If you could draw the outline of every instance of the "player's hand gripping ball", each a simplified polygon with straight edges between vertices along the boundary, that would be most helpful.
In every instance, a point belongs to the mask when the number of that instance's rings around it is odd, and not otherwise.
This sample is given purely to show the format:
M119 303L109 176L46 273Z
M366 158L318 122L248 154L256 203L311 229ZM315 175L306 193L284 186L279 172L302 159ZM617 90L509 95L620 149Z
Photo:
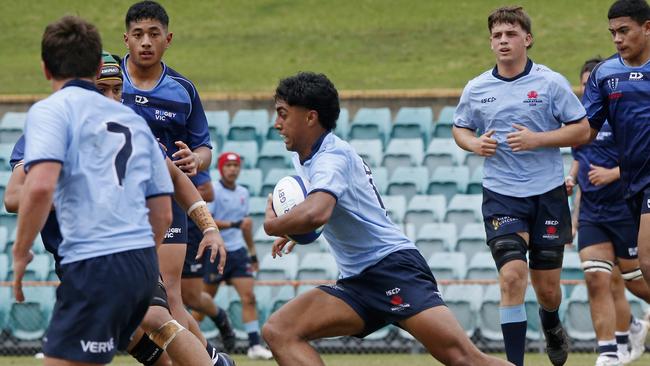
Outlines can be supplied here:
M283 215L305 200L309 187L309 182L298 176L286 176L278 181L273 192L273 210L278 217ZM321 234L323 227L321 227L309 233L287 235L289 239L300 244L309 244L316 240Z

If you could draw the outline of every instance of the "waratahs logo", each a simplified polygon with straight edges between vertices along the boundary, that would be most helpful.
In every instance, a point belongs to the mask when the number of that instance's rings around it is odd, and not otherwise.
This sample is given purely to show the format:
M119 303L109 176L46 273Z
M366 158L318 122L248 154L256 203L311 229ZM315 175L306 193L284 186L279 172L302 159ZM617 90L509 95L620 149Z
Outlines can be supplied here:
M527 97L523 102L527 104L532 107L542 103L543 102L539 97L538 91L532 90L527 93Z

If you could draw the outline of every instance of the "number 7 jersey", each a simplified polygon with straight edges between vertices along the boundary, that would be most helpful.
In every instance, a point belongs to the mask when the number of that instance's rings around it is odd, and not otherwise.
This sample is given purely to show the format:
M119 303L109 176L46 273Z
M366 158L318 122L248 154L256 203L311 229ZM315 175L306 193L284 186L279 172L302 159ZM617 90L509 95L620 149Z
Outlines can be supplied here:
M325 133L313 147L311 155L306 161L300 161L297 153L293 153L293 164L300 177L310 182L310 194L317 192L325 192L333 196L337 201L330 218L322 233L330 245L342 278L358 274L368 267L375 264L388 255L399 250L417 248L389 218L378 191L373 182L370 170L361 158L349 144L331 133Z
M147 197L173 194L173 186L161 151L146 122L129 108L101 95L90 82L74 80L47 98L33 105L28 112L25 128L25 169L26 173L35 164L46 161L61 162L62 168L54 196L54 204L60 225L63 241L59 247L59 255L63 257L63 264L120 252L154 246L153 234L148 219Z

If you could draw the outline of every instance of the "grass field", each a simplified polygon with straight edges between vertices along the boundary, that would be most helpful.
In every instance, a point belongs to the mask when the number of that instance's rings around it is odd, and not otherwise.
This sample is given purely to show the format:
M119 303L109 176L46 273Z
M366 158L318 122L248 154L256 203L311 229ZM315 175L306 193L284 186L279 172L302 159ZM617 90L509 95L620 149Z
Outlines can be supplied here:
M488 46L487 16L492 9L513 1L477 0L330 0L271 0L177 1L161 0L170 14L170 30L174 32L174 40L166 55L169 64L196 82L200 91L271 91L279 78L301 70L314 70L329 74L340 90L461 87L472 77L492 66L494 61ZM126 52L122 41L124 13L135 0L109 2L94 0L40 0L20 1L0 0L0 26L4 30L0 35L0 94L48 93L48 86L40 72L40 39L45 25L65 14L77 14L95 23L101 31L106 49L119 54ZM538 1L522 0L515 2L524 5L532 17L535 42L530 54L535 60L561 72L577 86L578 70L585 59L597 54L607 56L614 51L607 28L606 14L611 0L574 1L554 0Z
M381 354L370 354L366 355L324 355L325 364L335 366L374 366L397 365L419 366L442 365L427 355ZM37 360L32 357L0 357L0 364L7 366L23 366L42 365L42 360ZM571 354L568 362L565 366L584 366L593 365L597 356L594 354ZM533 353L526 355L526 366L548 366L549 362L545 354ZM243 356L237 356L236 359L237 366L258 366L275 364L274 362L266 361L252 361ZM111 365L118 366L127 366L138 365L138 363L129 357L117 357ZM640 359L628 365L635 366L647 365L650 364L650 355L646 354ZM505 358L503 354L498 357Z

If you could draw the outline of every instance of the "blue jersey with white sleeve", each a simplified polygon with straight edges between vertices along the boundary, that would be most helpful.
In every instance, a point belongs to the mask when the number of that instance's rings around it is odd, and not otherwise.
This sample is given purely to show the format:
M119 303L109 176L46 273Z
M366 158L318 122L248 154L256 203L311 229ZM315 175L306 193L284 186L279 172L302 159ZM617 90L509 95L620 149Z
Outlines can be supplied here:
M477 131L481 134L491 130L496 130L492 138L498 142L496 154L485 159L483 186L487 189L503 195L518 197L527 197L545 193L563 184L564 170L559 148L540 148L529 151L513 152L506 142L507 134L518 131L511 125L519 124L534 132L543 132L558 129L564 124L580 121L585 115L585 110L580 101L573 92L567 80L561 75L542 65L536 64L529 59L524 71L520 74L510 79L499 76L496 68L485 72L468 83L464 89L454 116L454 126Z
M173 191L172 183L158 144L144 120L129 108L101 95L92 83L73 79L60 90L29 108L25 127L25 172L29 172L30 167L40 162L53 161L62 163L62 168L54 195L54 204L63 238L58 250L64 264L125 251L150 247L154 246L153 234L148 218L147 198L159 195L171 195Z
M207 120L199 95L193 83L163 63L163 72L157 84L151 90L142 90L135 87L130 79L127 65L128 55L123 59L122 66L124 74L122 102L130 107L147 121L154 135L167 149L167 154L171 158L173 153L177 152L179 148L175 145L175 141L184 141L192 151L203 145L211 148Z
M650 185L650 102L650 62L638 67L627 66L618 54L598 64L591 74L585 89L583 99L587 112L587 116L592 127L599 130L606 120L611 125L618 149L620 160L621 180L624 187L625 198L630 198Z
M330 218L323 230L323 234L330 245L342 278L359 274L366 268L375 264L391 253L406 249L417 249L414 245L389 218L380 196L372 181L372 175L370 169L350 145L329 131L323 135L312 148L311 156L305 161L301 162L297 153L293 153L293 164L298 173L309 185L308 194L321 191L332 195L337 201Z
M631 213L623 197L624 189L620 179L606 185L595 186L589 180L590 164L610 169L618 166L619 157L611 127L606 121L594 141L589 144L579 146L572 149L573 157L579 162L578 181L581 191L580 219L595 222L608 222L628 220L632 218Z
M231 189L223 185L221 181L213 182L213 187L215 195L215 200L209 204L209 208L212 215L216 220L225 221L240 221L249 215L249 191L244 187L240 185L236 185L235 189ZM244 247L246 245L241 228L225 228L220 231L228 252L234 251Z

